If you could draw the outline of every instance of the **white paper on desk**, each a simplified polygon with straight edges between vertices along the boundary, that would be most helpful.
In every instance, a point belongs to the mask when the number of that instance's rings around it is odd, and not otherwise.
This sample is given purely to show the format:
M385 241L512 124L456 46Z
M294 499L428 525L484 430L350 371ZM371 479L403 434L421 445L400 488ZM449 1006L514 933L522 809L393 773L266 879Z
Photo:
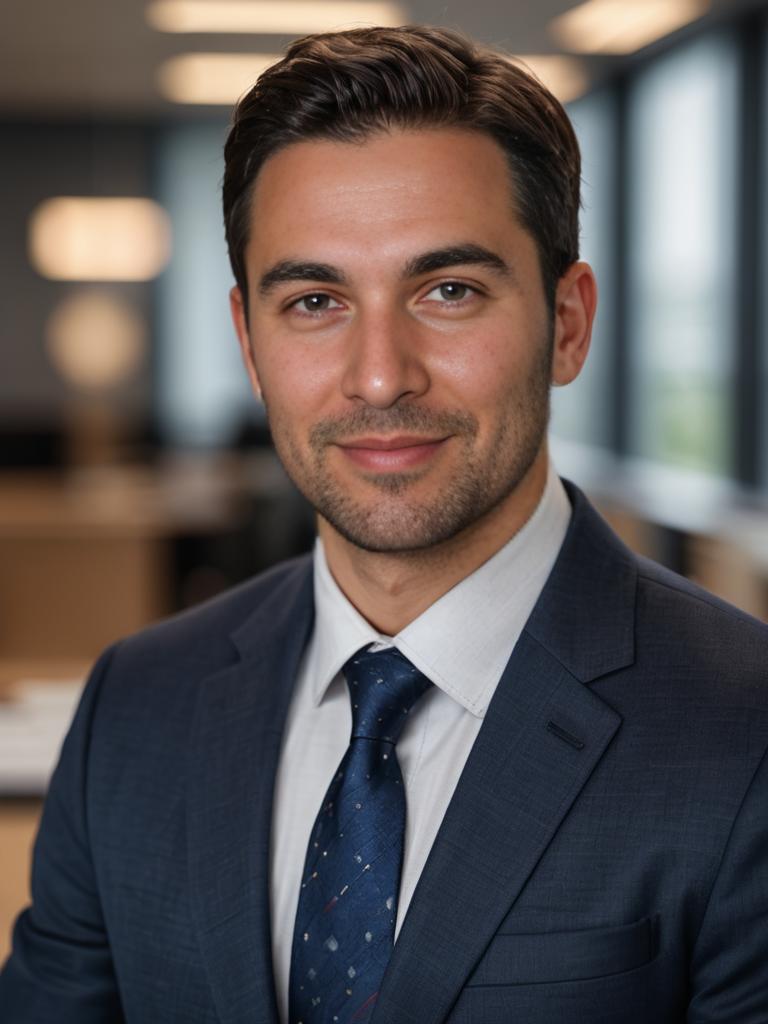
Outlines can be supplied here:
M15 684L8 702L0 704L0 795L28 796L44 794L57 760L62 742L74 714L84 682L80 680L68 681L26 680Z

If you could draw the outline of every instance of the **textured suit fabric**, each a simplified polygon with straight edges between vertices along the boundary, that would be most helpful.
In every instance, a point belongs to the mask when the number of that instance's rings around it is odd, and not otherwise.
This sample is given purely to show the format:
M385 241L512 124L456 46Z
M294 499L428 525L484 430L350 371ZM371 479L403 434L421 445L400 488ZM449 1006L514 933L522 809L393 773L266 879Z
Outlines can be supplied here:
M372 1024L561 1024L766 1023L768 1015L768 628L625 549L573 487L574 516L560 556L501 680L412 900L383 982ZM292 681L312 624L311 563L302 560L279 568L216 601L142 633L106 652L94 670L52 782L34 858L33 906L16 924L13 954L0 979L0 1020L5 1024L77 1022L276 1024L270 957L268 857L274 774Z

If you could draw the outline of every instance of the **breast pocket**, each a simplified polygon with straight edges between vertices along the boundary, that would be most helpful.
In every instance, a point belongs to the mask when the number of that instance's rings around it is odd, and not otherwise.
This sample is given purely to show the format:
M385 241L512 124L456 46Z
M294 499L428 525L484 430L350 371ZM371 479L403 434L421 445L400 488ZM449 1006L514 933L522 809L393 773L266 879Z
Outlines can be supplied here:
M654 958L657 945L658 919L650 917L619 927L535 934L497 934L468 982L467 987L520 985L587 980L622 973L643 966Z

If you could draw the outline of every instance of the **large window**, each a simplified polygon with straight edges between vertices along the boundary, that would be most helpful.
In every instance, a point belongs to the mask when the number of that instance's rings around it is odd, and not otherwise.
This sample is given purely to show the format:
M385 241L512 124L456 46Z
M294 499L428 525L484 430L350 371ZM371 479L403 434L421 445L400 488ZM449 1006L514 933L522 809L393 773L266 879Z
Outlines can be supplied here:
M733 427L732 402L736 349L735 316L737 109L737 53L727 36L703 39L665 55L640 72L633 82L629 99L629 295L627 331L630 345L629 376L630 409L629 446L633 454L723 476L732 472Z
M552 411L552 429L556 436L590 445L610 446L612 430L612 376L615 351L615 269L614 244L615 174L615 106L613 93L607 91L593 94L570 105L568 110L578 137L582 153L581 257L591 264L598 279L599 301L590 354L581 375L570 386L553 390Z

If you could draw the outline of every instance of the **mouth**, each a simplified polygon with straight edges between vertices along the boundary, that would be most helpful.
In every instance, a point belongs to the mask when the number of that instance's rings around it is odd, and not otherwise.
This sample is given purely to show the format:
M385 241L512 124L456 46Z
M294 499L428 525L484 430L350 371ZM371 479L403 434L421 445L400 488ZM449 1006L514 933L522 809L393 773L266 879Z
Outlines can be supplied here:
M449 437L432 438L414 435L398 435L390 438L374 437L363 437L337 444L343 455L360 468L380 473L385 472L400 472L423 464L435 456L448 441Z

